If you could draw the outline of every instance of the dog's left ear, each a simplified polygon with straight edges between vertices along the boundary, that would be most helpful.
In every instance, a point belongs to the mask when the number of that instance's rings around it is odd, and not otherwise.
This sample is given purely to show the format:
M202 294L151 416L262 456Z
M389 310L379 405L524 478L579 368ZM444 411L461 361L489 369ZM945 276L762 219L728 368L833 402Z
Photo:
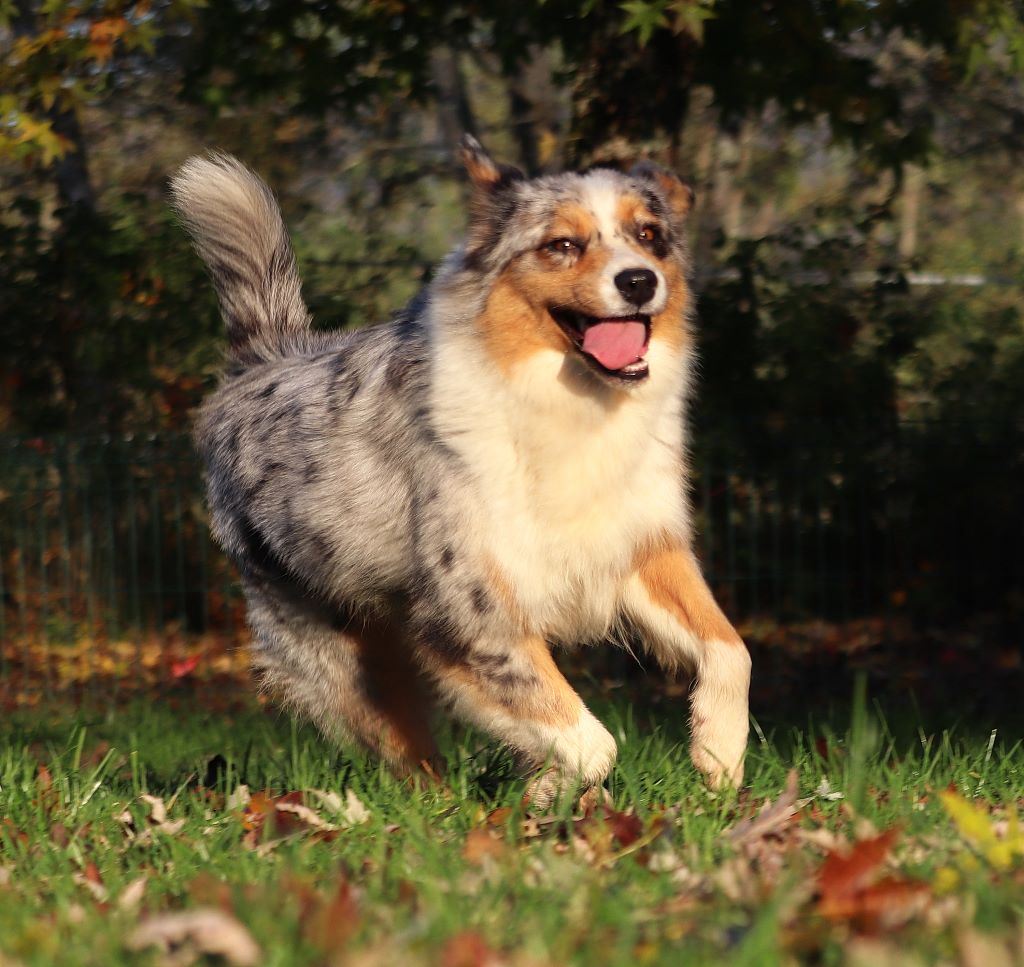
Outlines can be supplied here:
M649 161L641 161L636 164L630 172L632 177L653 182L669 206L672 217L679 221L684 220L692 208L695 198L695 193L691 186L683 181L672 172Z
M489 194L525 177L521 171L513 166L496 163L473 136L465 134L460 145L461 158L476 193Z

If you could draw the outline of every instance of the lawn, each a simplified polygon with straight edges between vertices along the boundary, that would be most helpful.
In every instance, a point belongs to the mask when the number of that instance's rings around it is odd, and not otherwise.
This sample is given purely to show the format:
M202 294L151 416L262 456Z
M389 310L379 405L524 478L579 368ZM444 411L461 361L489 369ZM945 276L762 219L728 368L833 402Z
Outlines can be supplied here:
M464 730L442 736L450 767L445 785L419 788L395 780L371 762L339 753L308 729L242 698L213 710L181 693L105 711L47 705L6 715L0 730L0 966L226 963L306 966L328 964L557 965L707 964L1010 965L1024 961L1024 836L1015 819L1024 801L1024 748L1011 737L985 731L928 732L903 706L898 729L864 696L799 727L760 724L752 735L746 787L739 796L709 794L688 764L681 715L613 699L613 690L592 703L620 741L620 759L609 786L615 804L582 819L567 808L542 817L522 812L522 784L507 758Z

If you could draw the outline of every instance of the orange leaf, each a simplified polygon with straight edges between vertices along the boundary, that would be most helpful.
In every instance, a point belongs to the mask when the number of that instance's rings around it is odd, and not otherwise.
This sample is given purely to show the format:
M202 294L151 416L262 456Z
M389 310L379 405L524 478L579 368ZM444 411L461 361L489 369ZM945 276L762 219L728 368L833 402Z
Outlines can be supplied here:
M462 857L469 863L476 865L483 863L487 857L498 859L506 850L506 844L492 832L483 828L471 829L467 836L462 852Z
M332 897L311 908L303 924L303 933L312 943L327 953L331 953L341 950L359 925L359 909L355 894L351 884L343 878Z
M196 669L199 664L200 659L198 655L195 655L179 661L172 662L170 666L170 674L171 678L177 680L185 677L191 674Z
M627 848L639 839L643 832L643 824L639 817L632 813L620 812L605 805L604 810L604 817L611 831L613 840L617 842L620 848Z
M484 938L479 933L472 931L464 931L454 935L447 941L442 950L439 963L444 967L491 967L499 962L497 955L488 945Z
M844 853L833 851L828 853L819 871L820 909L827 916L845 917L849 915L847 909L858 894L869 886L888 853L899 832L898 828L893 828L875 837L858 841L850 851Z

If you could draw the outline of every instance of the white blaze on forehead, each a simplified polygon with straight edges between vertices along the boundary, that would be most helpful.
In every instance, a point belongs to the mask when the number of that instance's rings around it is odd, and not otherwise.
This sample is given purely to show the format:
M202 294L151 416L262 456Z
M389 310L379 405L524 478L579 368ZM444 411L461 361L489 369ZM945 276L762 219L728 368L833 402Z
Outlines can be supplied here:
M620 206L625 189L620 175L609 169L598 169L583 176L582 202L594 216L602 245L609 250L610 256L602 274L598 288L609 315L626 315L636 311L636 307L626 302L613 281L617 274L628 269L649 269L655 273L658 285L653 300L642 308L644 312L653 315L663 310L667 300L667 287L665 278L654 261L637 248L626 241L624 228L619 219Z
M610 245L614 243L620 228L618 217L618 210L623 194L621 178L614 172L606 169L596 169L583 177L583 203L594 215L598 230L602 235L604 243Z

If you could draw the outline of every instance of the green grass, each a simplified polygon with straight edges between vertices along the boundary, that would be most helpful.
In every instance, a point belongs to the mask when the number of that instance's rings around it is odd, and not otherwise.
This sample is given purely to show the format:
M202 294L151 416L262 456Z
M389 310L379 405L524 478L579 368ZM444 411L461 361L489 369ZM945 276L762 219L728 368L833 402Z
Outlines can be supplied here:
M986 733L893 734L876 710L859 700L846 721L755 731L742 798L709 794L687 763L684 735L620 704L596 709L620 741L620 759L609 785L617 812L636 812L638 824L617 815L575 823L565 808L560 821L523 825L522 786L508 760L474 735L458 731L442 736L450 768L446 787L419 788L397 781L371 762L340 753L288 718L253 707L228 713L152 702L108 714L45 709L8 716L0 725L0 965L111 965L161 962L156 952L129 952L125 941L141 921L158 912L210 906L231 912L257 940L266 965L367 964L529 964L700 964L881 963L883 955L911 958L890 963L957 963L979 943L1019 943L1024 907L1024 852L1007 817L1024 798L1024 750ZM242 810L225 801L242 784L272 793L352 790L370 813L367 822L323 836L300 826L292 838L257 850L275 831L245 834ZM866 869L848 910L824 914L818 892L827 847L865 840L897 826L888 864ZM796 819L738 846L726 832L739 820L782 794L790 768L798 770L801 809ZM937 793L950 787L977 804L974 821L954 822ZM133 838L151 823L143 793L161 798L176 829ZM141 877L146 885L138 903L124 904L125 890ZM311 795L304 801L326 821L336 818ZM845 797L828 798L822 780Z

